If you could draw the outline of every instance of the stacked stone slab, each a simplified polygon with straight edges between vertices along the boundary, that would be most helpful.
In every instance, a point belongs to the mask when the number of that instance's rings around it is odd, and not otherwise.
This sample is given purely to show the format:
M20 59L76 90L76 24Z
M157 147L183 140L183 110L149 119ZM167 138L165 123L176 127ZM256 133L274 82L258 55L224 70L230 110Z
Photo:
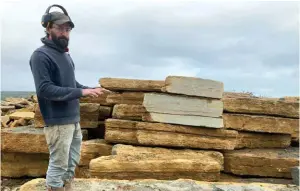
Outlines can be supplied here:
M280 163L285 163L286 157L278 157L279 162L269 166L271 174L263 175L265 173L248 173L246 169L242 174L229 168L235 160L227 160L229 153L258 151L258 156L265 152L274 153L264 157L280 156L276 153L290 148L292 140L297 141L299 121L299 101L273 98L258 98L248 93L241 93L223 92L222 83L211 80L177 76L168 76L164 81L106 78L100 79L99 83L103 87L116 92L107 96L106 102L113 105L112 118L105 120L105 140L113 144L125 144L143 148L150 147L182 150L187 149L219 152L224 153L224 165L228 169L220 171L241 176L248 175L267 178L274 177L291 178L287 176L277 176L275 172L282 170ZM116 157L97 159L90 162L90 171L97 177L106 177L102 175L109 172L95 167L105 165L108 161L113 163ZM118 169L119 173L129 176L129 169ZM294 161L299 161L295 152L292 156ZM286 169L287 169L296 163L288 163ZM247 160L248 154L241 155ZM140 160L147 160L140 157L136 156ZM124 177L111 176L119 179ZM216 176L215 180L220 179Z

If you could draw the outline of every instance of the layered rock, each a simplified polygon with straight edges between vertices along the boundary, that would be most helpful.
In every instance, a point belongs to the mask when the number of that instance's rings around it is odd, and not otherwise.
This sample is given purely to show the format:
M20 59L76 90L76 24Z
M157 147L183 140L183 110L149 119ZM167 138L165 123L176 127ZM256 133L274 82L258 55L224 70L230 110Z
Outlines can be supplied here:
M217 129L203 128L190 126L176 125L161 123L152 123L135 121L125 120L111 119L107 119L105 123L106 129L105 136L105 140L112 143L123 143L140 145L173 147L192 148L233 150L236 145L238 133L233 130Z
M285 149L248 149L242 150L226 151L224 154L224 171L238 175L252 175L266 177L274 177L291 178L291 168L299 165L299 148L292 147Z
M127 104L138 105L142 105L144 97L144 92L124 92L120 93L111 94L106 98L107 103L116 104Z
M101 157L91 160L89 168L91 176L99 178L118 179L155 178L158 179L166 179L191 178L200 180L213 181L217 180L223 167L223 157L221 153L213 151L176 150L160 148L134 147L123 145L116 145L113 149L114 155Z

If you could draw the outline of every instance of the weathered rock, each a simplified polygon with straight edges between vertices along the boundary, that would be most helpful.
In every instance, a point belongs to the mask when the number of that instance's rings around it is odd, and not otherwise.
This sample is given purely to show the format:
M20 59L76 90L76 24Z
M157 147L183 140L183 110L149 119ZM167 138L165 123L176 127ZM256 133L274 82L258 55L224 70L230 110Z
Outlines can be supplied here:
M292 185L276 184L252 183L243 183L221 182L205 182L201 181L178 179L180 180L116 180L94 179L88 179L76 178L74 182L75 186L74 191L108 191L112 190L141 191L199 191L229 191L231 188L231 191L240 191L244 190L251 191L291 191L299 191L299 186ZM45 179L39 178L27 182L21 186L20 191L45 191Z
M223 126L223 119L221 118L209 117L199 116L195 116L175 115L169 114L155 113L151 113L153 112L149 113L143 114L142 119L143 121L152 122L156 122L174 124L185 125L194 126L198 126L212 128L222 128Z
M175 147L198 148L223 149L227 150L227 149L231 150L236 146L238 133L233 130L217 129L196 127L190 126L176 125L161 123L154 123L134 121L114 119L107 119L105 123L106 128L105 139L106 141L116 143L124 143L142 145L170 146Z
M224 110L224 111L232 113L254 114L260 114L274 116L279 116L286 117L295 118L299 119L299 102L291 102L279 100L275 100L259 98L223 98Z
M9 105L19 105L17 104L25 105L29 105L30 102L26 99L24 98L7 97L6 99L5 97L5 101L9 103Z
M291 135L287 134L283 134L259 133L253 133L239 132L238 137L239 140L237 145L236 145L235 149L248 148L286 148L290 146L291 142Z
M250 97L254 98L255 96L250 92L223 92L223 98L252 98Z
M217 117L222 117L223 109L223 104L221 100L195 97L186 96L182 95L174 95L159 93L145 93L143 103L144 108L145 107L146 111L151 112L157 113L166 114L189 116L196 116Z
M299 128L299 119L292 119L280 117L277 117L258 115L233 114L225 113L223 115L224 123L224 127L226 128L233 129L241 131L260 132L273 133L289 134L293 134L294 131Z
M103 156L107 156L111 154L112 147L113 146L105 142L105 140L101 139L95 139L91 140L88 140L83 142L81 146L81 153L79 166L88 166L91 159L98 158L96 157Z
M28 120L23 119L25 118L21 118L17 120L15 120L11 123L10 123L9 127L15 127L28 125Z
M165 80L165 86L162 90L169 93L196 96L221 99L223 94L224 88L224 87L223 83L218 81L193 77L175 76L167 76Z
M276 177L291 178L291 167L298 166L299 164L299 148L292 147L285 149L251 149L228 151L224 152L224 171L238 175L253 175L265 177Z
M6 112L10 110L14 110L15 108L14 104L13 106L11 105L5 106L1 105L1 110L2 112Z
M88 166L77 166L75 169L75 178L92 178L90 174Z
M121 93L115 94L111 94L106 98L107 103L116 104L127 104L138 105L142 105L144 97L144 92L123 92Z
M147 112L144 106L140 105L136 105L120 104L116 104L113 109L112 116L113 118L122 119L139 120L141 121L142 119L143 114L146 114Z
M48 153L48 149L43 131L44 130L40 128L36 128L29 126L22 126L24 127L19 127L6 129L2 129L1 134L1 151L4 152L12 152L31 153Z
M101 87L111 90L122 91L149 91L160 92L162 87L165 85L164 81L154 80L146 80L134 79L114 78L101 78L99 81Z
M17 178L25 176L34 177L42 177L46 175L46 173L48 165L49 156L48 154L40 153L15 153L1 152L1 176L6 177L10 177Z
M33 119L35 114L33 113L35 112L17 112L19 111L15 112L9 115L10 119L14 119L17 120L22 118L28 120L29 120Z
M130 148L131 146L123 146L120 148L115 148L113 152L117 155L99 157L91 160L89 168L92 177L102 178L121 179L125 178L127 179L146 178L145 174L149 178L159 178L176 179L180 178L180 175L197 178L201 178L202 180L211 181L218 180L220 171L223 167L223 157L221 153L213 151L203 151L181 150L175 150L159 148L149 148L145 147L137 148ZM119 151L117 150L126 150L128 147L130 151L134 150L137 152Z

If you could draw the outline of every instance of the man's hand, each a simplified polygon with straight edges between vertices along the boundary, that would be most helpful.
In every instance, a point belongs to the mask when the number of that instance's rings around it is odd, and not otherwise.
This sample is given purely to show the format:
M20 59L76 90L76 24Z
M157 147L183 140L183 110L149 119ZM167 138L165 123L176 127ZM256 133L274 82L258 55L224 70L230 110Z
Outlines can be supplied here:
M99 97L97 96L104 94L102 93L110 92L109 90L102 88L96 88L94 89L82 89L83 96L84 96Z

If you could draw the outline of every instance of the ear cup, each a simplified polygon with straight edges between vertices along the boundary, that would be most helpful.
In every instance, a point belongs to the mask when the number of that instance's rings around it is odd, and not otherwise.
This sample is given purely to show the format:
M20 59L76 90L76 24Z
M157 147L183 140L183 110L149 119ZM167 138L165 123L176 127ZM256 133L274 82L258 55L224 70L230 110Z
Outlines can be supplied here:
M48 12L48 14L45 13L42 17L42 19L41 23L44 28L45 28L49 25L48 24L51 20L51 16Z

